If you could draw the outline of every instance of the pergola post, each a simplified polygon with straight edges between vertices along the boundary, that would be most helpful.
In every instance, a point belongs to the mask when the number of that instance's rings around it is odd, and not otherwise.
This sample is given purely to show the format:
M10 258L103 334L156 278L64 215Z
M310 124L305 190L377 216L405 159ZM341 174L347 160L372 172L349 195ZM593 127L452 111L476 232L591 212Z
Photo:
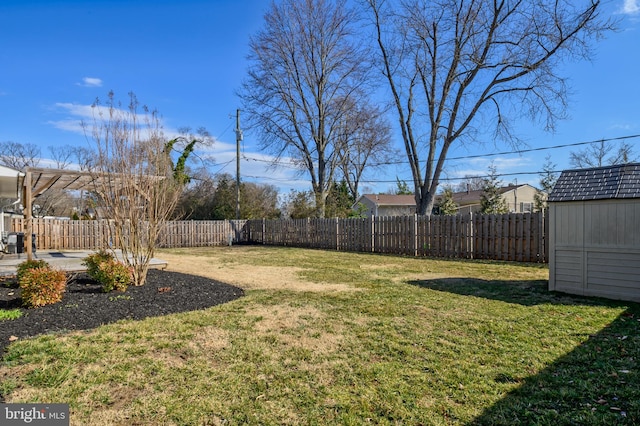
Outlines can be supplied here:
M28 167L25 174L24 187L24 195L25 207L24 211L25 217L25 234L24 243L26 247L27 259L29 261L33 260L32 241L33 226L32 209L32 174Z

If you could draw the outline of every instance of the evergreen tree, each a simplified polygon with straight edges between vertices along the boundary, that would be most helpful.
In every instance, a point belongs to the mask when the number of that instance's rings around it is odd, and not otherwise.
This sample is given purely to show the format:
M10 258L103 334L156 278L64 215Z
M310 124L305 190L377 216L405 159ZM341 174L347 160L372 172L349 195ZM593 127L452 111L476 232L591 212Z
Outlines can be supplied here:
M481 208L480 212L484 214L501 214L508 213L508 206L500 191L501 182L498 178L496 168L493 164L489 166L489 174L485 181L485 183L481 197Z
M344 180L339 183L334 182L327 198L325 217L335 217L344 218L353 216L354 214L352 207L355 201L349 190L348 186Z
M547 154L542 172L539 174L540 178L539 185L540 183L540 189L534 196L534 211L544 211L547 206L547 198L553 189L557 180L557 175L554 171L556 165L551 161L551 157Z
M439 214L442 215L454 215L458 214L458 208L457 204L453 200L453 190L449 187L445 188L440 202L438 206Z
M286 213L285 216L292 219L310 218L315 216L315 206L313 200L314 196L312 191L297 191L292 189L285 200L283 207Z
M219 176L216 188L213 196L212 203L213 206L211 215L213 220L235 219L236 195L235 182L231 176L227 174L223 174Z
M397 195L412 195L415 193L414 192L410 190L408 185L406 181L402 180L401 180L397 177L396 176L396 181L397 187L395 193Z

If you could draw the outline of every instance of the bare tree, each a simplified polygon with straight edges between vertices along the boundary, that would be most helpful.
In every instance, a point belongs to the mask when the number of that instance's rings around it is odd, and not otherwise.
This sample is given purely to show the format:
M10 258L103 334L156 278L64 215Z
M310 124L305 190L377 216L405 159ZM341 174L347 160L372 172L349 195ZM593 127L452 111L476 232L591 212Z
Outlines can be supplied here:
M0 142L0 164L23 172L28 167L38 167L41 155L39 146L31 144L26 144L10 141Z
M345 140L352 140L351 135L345 135L351 128L345 126L351 105L363 106L368 104L364 89L370 69L370 58L358 38L356 25L358 18L354 9L347 7L345 0L284 0L278 3L274 2L265 16L265 28L251 39L248 76L241 91L244 107L248 113L250 126L260 129L263 146L275 153L277 157L287 154L298 161L301 169L309 173L315 198L317 216L324 216L326 199L340 163Z
M116 102L111 91L106 104L94 103L94 120L91 134L95 143L95 154L92 170L96 177L95 191L106 217L113 220L109 236L112 240L104 242L106 250L109 242L113 243L112 248L121 248L124 260L133 268L134 285L141 285L145 282L149 263L155 252L155 248L165 223L173 211L187 178L171 157L171 151L181 143L188 147L192 141L180 138L169 141L164 137L158 113L140 106L134 95L130 93L130 103L125 107Z
M361 105L354 104L348 111L344 126L342 147L339 165L342 176L348 187L351 196L355 199L359 196L359 185L367 170L374 170L386 164L396 154L391 146L391 128L382 111L379 107L367 104Z
M460 182L456 185L452 187L453 192L465 192L478 190L482 190L485 185L485 180L483 177L475 176L465 175L464 180Z
M556 120L564 117L566 105L566 80L557 74L558 65L565 59L589 58L591 42L612 26L599 18L600 1L547 0L513 1L408 0L401 2L382 0L364 0L373 19L382 70L391 91L414 183L418 214L428 214L431 210L447 154L454 143L475 143L480 128L493 129L494 138L517 143L509 119L527 115L532 118L542 118L547 129L553 129Z
M32 213L34 217L59 216L70 217L73 213L73 209L76 201L68 191L57 189L49 189L35 199L33 203Z
M625 142L618 145L613 142L601 141L591 144L585 150L570 152L570 163L572 167L579 168L586 168L599 167L620 164L636 161L638 157L634 155L632 146Z
M60 169L64 169L71 165L75 154L74 153L76 148L69 145L64 145L60 146L49 146L48 150L51 156L51 159L55 162L56 168Z
M93 166L93 162L95 158L93 151L89 148L85 147L75 147L73 151L74 160L78 166L81 171L85 171L90 170Z

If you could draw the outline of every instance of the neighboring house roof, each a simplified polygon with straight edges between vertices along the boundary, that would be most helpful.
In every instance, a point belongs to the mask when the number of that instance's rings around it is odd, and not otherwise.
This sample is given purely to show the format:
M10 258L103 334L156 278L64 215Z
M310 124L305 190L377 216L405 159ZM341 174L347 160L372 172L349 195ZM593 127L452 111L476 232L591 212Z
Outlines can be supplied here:
M364 194L357 200L356 204L364 198L371 202L371 203L376 204L379 206L415 206L416 204L415 197L412 195L401 195L379 194Z
M356 205L365 199L375 205L382 206L408 206L415 207L416 204L414 195L370 194L364 194L356 200ZM453 199L456 204L460 206L466 206L479 203L484 190L472 190L461 192L453 193ZM499 194L504 194L508 192L523 187L531 185L526 184L522 184L520 185L508 185L499 189ZM436 202L440 200L442 196L441 194L436 196Z
M460 206L467 206L473 204L478 204L480 201L484 192L481 188L480 190L473 190L461 192L457 192L452 194L453 201ZM499 188L499 193L504 194L508 192L522 187L529 186L528 184L523 184L519 185L510 185L503 187ZM436 201L440 201L442 198L442 194L440 194L436 197Z
M563 171L557 181L549 197L549 202L581 201L590 200L640 198L640 163L631 163L627 164L585 169Z

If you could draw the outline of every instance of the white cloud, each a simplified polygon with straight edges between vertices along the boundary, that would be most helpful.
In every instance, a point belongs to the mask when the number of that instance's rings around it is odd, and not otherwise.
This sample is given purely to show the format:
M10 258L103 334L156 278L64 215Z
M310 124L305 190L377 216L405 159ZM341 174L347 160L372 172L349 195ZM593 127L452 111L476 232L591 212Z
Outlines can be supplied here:
M55 103L55 108L65 110L69 114L76 117L81 118L93 118L95 110L91 105L82 105L70 103Z
M620 13L632 15L640 14L640 0L624 0L623 5L620 11Z
M633 129L635 127L631 124L627 123L616 123L609 126L609 129L616 130L620 130L629 131Z
M97 110L90 105L82 105L70 103L56 103L54 106L54 111L60 111L65 117L59 120L51 120L47 123L60 130L72 132L78 134L84 135L85 133L84 129L81 123L88 123L93 121L94 114L98 114L99 110L105 107L97 107Z
M308 179L299 177L293 162L288 158L281 158L278 163L282 166L274 168L270 166L275 157L258 152L244 151L241 158L241 178L246 181L253 181L275 185L280 188L282 194L292 188L304 190L310 189ZM99 120L99 114L109 115L108 107L86 105L71 103L56 103L53 110L61 115L61 119L47 122L57 129L78 134L86 135L82 123L86 123L89 137L91 136L94 117ZM211 146L203 147L199 151L200 156L214 159L215 163L211 170L217 173L228 173L235 176L236 166L236 142L226 142L214 138L214 142ZM169 138L179 136L179 132L174 129L164 128L164 135ZM129 111L123 110L121 112L126 115ZM144 120L141 113L139 119Z
M89 77L85 77L82 79L82 83L76 83L77 85L85 87L102 87L103 83L101 79L99 78Z
M84 130L81 124L81 120L60 120L56 121L48 121L47 123L60 130L67 131L79 134L84 134Z

